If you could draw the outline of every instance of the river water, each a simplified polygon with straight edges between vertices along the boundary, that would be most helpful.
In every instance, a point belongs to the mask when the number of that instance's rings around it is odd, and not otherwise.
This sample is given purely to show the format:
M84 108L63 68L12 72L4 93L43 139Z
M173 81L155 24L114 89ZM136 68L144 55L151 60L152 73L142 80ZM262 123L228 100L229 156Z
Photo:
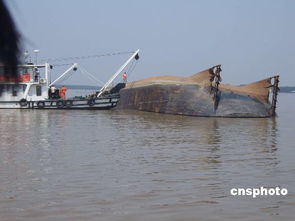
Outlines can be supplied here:
M189 117L130 111L26 110L0 110L0 220L26 221L77 220L165 220L169 221L182 220L295 220L295 156L294 152L295 130L295 94L279 94L278 117L274 119L238 119ZM255 187L271 187L288 188L288 196L261 196L254 199L250 196L230 196L230 189L240 187Z

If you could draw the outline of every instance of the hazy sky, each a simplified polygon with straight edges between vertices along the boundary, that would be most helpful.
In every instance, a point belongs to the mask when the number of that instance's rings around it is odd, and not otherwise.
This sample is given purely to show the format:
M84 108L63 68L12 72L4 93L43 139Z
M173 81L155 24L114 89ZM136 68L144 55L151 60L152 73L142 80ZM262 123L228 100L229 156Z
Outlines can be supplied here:
M31 52L36 48L40 50L39 57L46 58L53 58L99 54L140 49L140 60L132 74L132 80L158 75L180 75L187 76L217 64L222 64L223 70L222 75L224 83L240 84L259 80L279 73L281 77L281 85L295 85L295 1L287 0L247 0L242 1L234 0L174 0L136 0L116 0L9 0L9 5L18 27L22 34L25 48ZM102 80L107 79L127 57L123 59L104 59L100 61L92 60L95 65L87 65L92 73L97 72Z

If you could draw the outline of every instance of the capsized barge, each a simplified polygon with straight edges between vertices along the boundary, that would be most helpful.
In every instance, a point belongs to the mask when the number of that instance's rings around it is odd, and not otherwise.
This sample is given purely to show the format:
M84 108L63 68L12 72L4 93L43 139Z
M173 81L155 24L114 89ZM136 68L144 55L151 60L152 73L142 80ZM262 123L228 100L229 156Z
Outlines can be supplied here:
M221 64L213 67L188 77L166 76L152 77L145 79L128 83L125 88L120 91L120 99L117 105L117 109L134 109L144 111L170 114L174 114L207 117L249 117L254 118L275 116L275 112L278 92L279 76L276 76L242 86L235 86L221 83Z

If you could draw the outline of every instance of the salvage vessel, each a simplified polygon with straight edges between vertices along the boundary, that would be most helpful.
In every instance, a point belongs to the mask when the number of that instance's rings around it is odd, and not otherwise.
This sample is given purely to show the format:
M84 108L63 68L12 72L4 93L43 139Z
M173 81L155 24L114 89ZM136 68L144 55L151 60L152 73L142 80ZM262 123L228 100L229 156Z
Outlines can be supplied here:
M18 70L19 74L17 78L10 78L3 74L5 70L5 66L0 66L0 108L3 109L110 109L115 107L119 99L119 91L122 86L122 83L112 88L111 85L115 79L126 67L133 59L137 59L139 58L138 54L139 50L132 52L132 55L100 89L94 94L84 97L64 99L57 94L51 94L51 87L67 76L71 72L78 70L78 63L74 63L56 79L51 82L49 77L52 66L48 63L41 64L27 63L18 66Z

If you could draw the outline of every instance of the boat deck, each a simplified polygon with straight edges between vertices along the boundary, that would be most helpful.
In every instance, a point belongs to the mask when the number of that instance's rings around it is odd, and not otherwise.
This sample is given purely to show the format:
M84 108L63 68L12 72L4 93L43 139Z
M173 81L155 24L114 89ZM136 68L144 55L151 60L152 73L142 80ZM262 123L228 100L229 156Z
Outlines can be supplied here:
M18 102L14 101L10 101L10 102L5 101L5 104L7 104L7 108L36 109L110 109L116 106L119 100L119 94L114 94L116 95L110 95L97 98L83 98L63 99L51 99L36 101L30 101L22 100Z

